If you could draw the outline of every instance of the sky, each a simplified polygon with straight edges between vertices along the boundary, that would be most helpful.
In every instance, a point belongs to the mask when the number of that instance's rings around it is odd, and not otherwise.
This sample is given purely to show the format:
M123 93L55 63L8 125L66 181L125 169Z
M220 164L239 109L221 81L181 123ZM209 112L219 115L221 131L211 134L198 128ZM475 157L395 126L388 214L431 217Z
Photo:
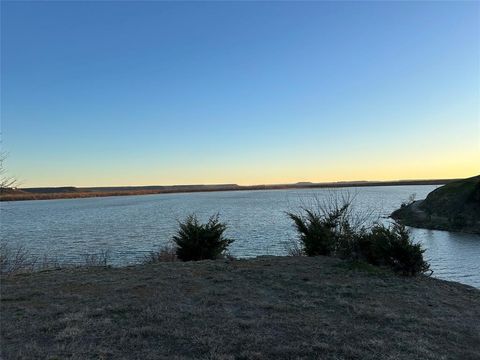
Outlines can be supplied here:
M480 173L480 2L111 2L1 2L1 150L9 154L5 167L25 186L86 186L224 183L253 184L336 181L451 178L469 177Z

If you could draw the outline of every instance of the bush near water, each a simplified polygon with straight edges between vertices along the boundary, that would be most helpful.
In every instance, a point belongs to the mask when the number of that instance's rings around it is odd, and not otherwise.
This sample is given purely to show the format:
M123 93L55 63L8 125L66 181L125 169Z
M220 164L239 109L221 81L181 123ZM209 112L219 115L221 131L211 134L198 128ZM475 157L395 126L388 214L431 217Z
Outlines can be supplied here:
M397 223L389 226L378 223L369 228L353 226L349 218L349 208L351 204L347 203L329 210L324 208L316 209L303 208L300 213L287 213L293 221L298 234L301 252L308 256L315 256L319 255L336 256L344 259L365 261L373 265L390 267L394 272L407 276L412 276L429 271L429 265L423 258L424 249L420 245L413 242L408 231L405 226Z

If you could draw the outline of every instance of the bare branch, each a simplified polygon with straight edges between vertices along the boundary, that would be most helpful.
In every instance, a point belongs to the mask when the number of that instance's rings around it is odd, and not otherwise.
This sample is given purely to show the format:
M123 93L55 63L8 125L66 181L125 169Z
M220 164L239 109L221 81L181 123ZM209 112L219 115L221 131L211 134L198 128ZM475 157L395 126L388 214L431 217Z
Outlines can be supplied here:
M6 192L14 187L15 187L16 183L17 183L17 179L13 177L7 175L7 172L5 167L5 163L7 156L8 155L2 152L3 153L0 153L0 193Z

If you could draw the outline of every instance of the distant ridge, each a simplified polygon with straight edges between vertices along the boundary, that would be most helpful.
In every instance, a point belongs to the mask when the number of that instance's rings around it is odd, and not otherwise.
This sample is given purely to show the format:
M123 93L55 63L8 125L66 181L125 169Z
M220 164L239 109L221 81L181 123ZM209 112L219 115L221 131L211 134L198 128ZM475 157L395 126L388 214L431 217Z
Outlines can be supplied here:
M170 193L197 192L229 191L264 190L287 189L322 188L356 187L377 186L423 185L443 185L458 179L434 179L432 180L410 180L388 181L346 181L315 183L311 182L299 182L291 184L240 185L236 184L209 184L187 185L165 185L131 186L91 187L73 187L69 186L59 187L42 187L22 188L14 189L4 193L0 194L0 201L39 200L112 196L140 195Z
M372 186L427 185L440 185L449 183L458 179L434 179L432 180L407 180L385 181L367 181L363 180L355 181L344 181L315 183L307 181L303 181L291 184L251 185L225 184L172 185L125 186L82 187L67 186L57 187L39 187L12 189L0 195L0 201L39 200L62 199L95 197L110 196L144 195L153 194L163 194L193 192L262 190L293 189L326 188L357 187Z
M181 190L185 189L194 190L201 190L216 189L220 190L227 189L232 189L240 186L236 184L199 184L194 185L160 185L138 186L128 186L106 187L98 187L82 188L78 188L78 189L90 191L126 191L149 190L172 190L177 189Z

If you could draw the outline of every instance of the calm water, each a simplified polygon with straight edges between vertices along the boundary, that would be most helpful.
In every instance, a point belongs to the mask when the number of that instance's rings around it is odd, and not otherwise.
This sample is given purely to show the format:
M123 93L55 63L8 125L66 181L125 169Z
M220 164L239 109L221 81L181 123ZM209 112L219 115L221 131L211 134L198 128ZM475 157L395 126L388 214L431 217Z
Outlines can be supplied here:
M418 199L424 198L436 186L396 186L385 187L346 188L339 190L314 189L302 190L239 191L204 193L151 195L42 201L4 202L0 204L1 216L1 240L25 246L34 254L56 256L61 261L82 262L84 254L109 250L112 262L117 266L138 261L143 255L167 242L177 228L177 220L182 219L189 213L196 212L202 220L216 212L220 213L221 219L229 224L228 236L236 240L231 249L232 255L240 257L253 257L259 255L284 255L288 242L295 238L295 233L284 211L295 211L299 205L311 203L313 197L320 199L331 196L332 192L344 194L348 192L355 197L355 210L362 213L371 213L372 218L387 216L412 194L416 193ZM453 280L480 287L480 236L474 235L417 229L411 229L414 239L422 243L427 250L426 255L430 261L436 277Z

